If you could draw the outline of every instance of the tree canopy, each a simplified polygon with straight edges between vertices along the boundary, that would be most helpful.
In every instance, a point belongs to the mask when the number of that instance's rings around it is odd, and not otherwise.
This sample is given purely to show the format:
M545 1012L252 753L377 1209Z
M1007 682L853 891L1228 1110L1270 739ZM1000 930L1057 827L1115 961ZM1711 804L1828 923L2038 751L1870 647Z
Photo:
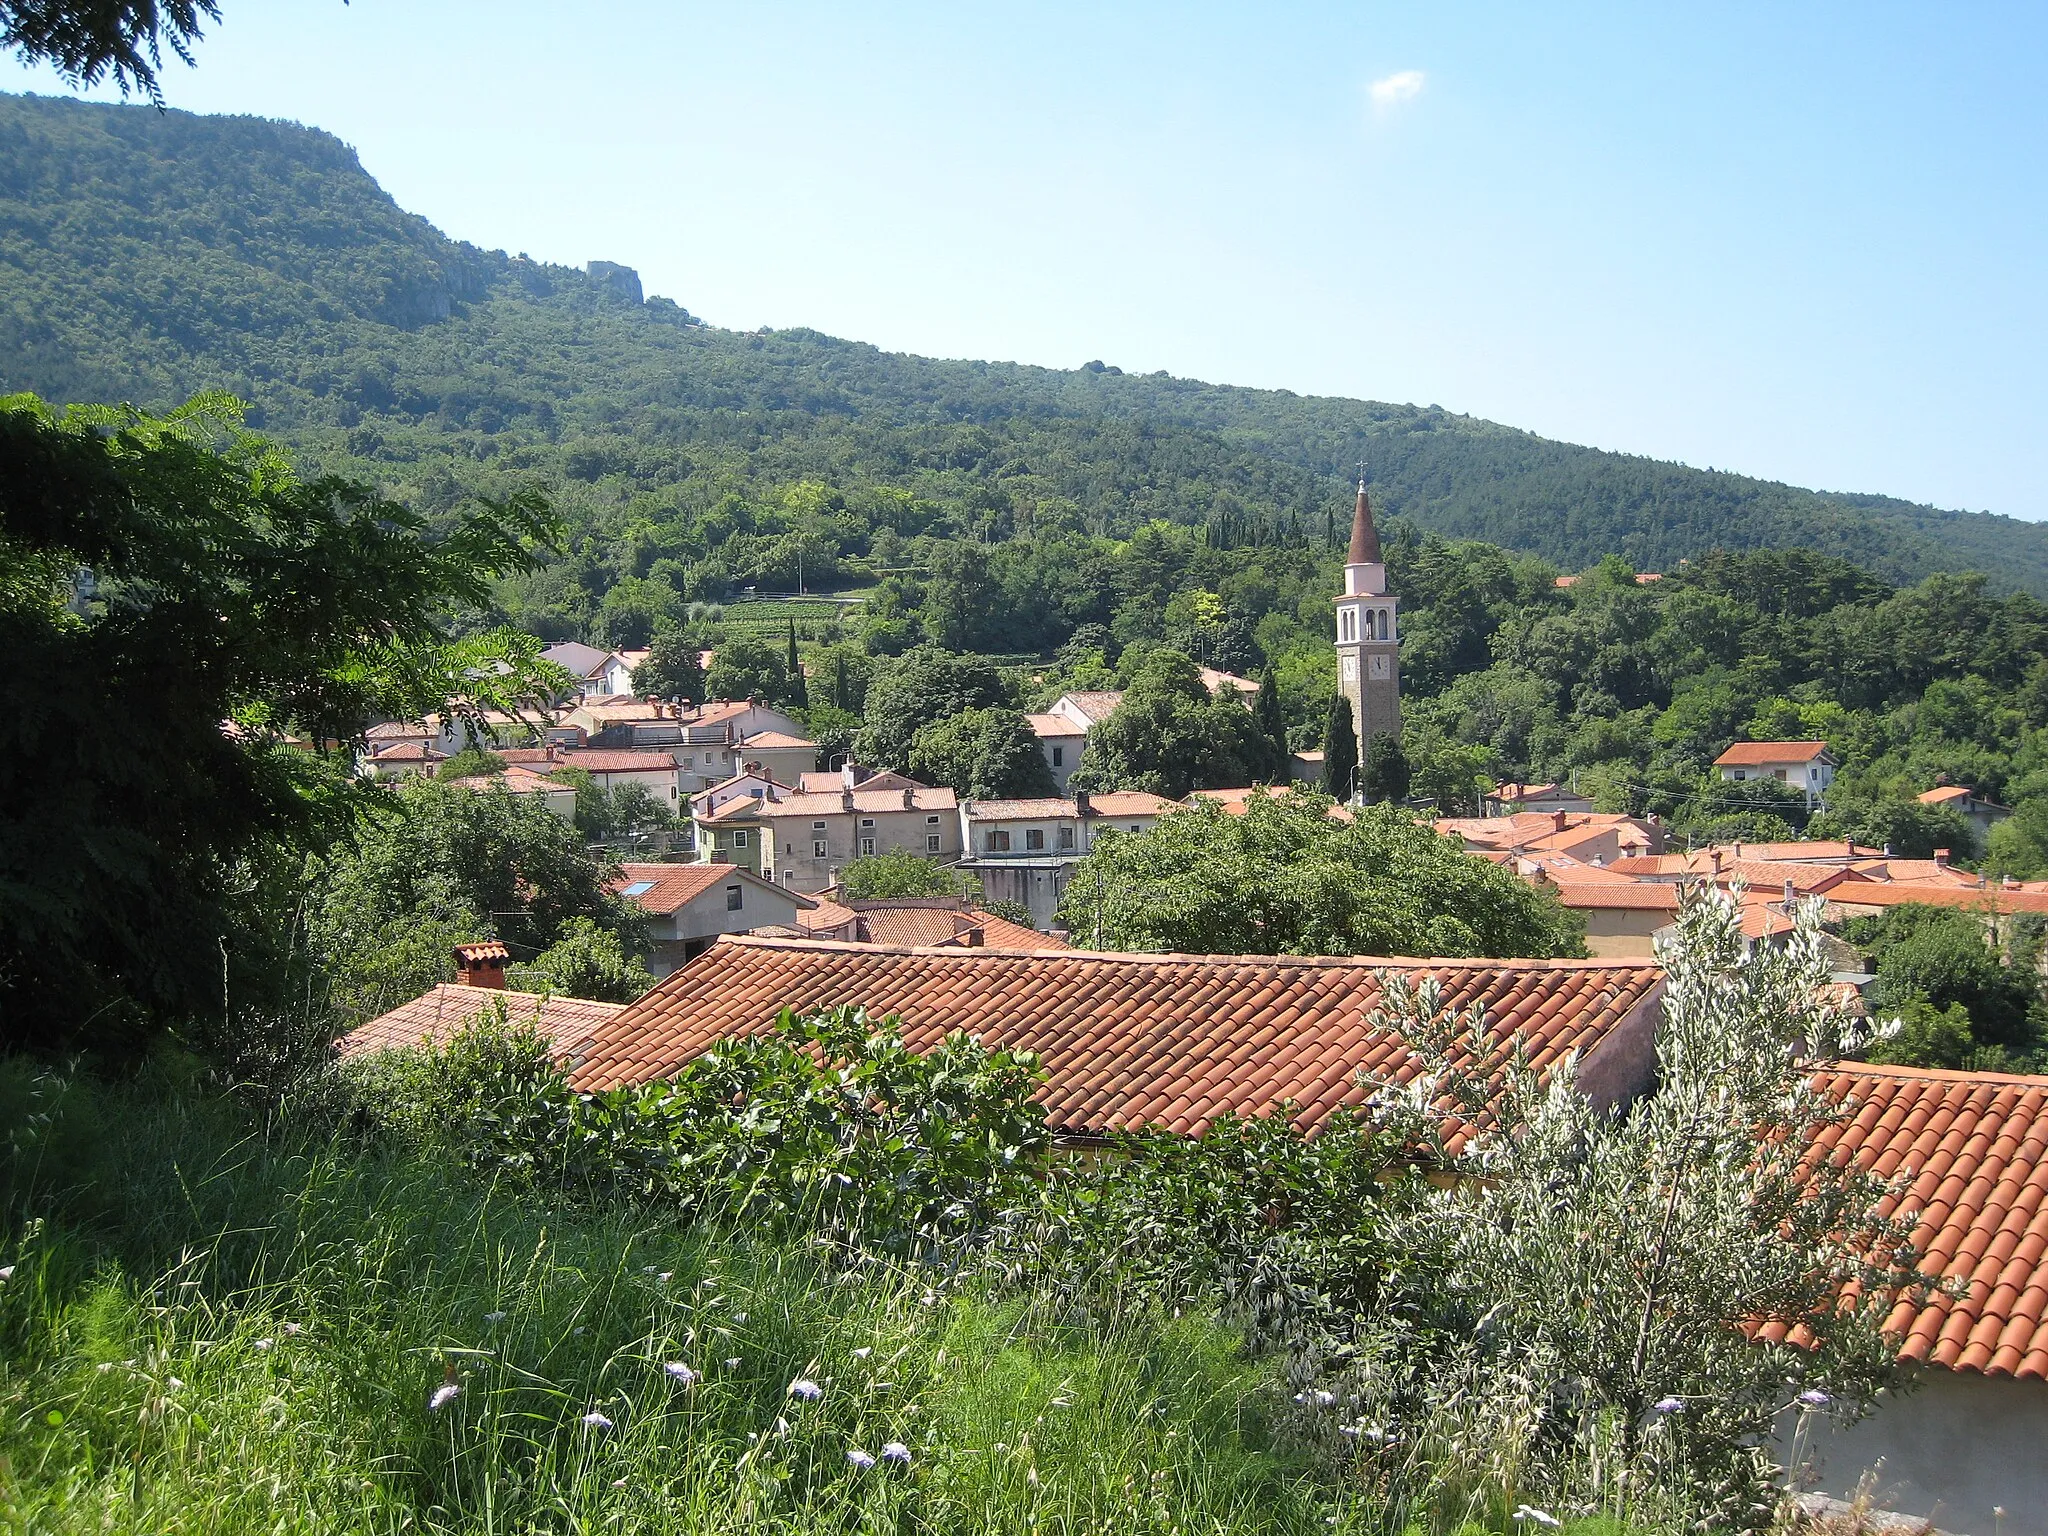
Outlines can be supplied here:
M1104 833L1072 873L1059 918L1088 947L1197 953L1333 954L1545 957L1582 954L1583 928L1576 916L1510 871L1462 852L1462 847L1394 806L1373 806L1340 817L1326 795L1297 791L1253 798L1242 815L1231 815L1210 803L1172 812L1144 833Z
M339 478L300 479L280 451L243 429L237 403L212 395L164 418L113 408L54 412L27 396L0 401L0 636L11 663L0 677L0 970L11 992L7 1014L16 1042L109 1042L196 1010L221 1011L228 894L237 860L314 843L344 828L365 791L321 750L357 740L372 720L416 718L441 709L519 708L548 693L554 677L530 637L498 629L451 638L455 613L488 605L493 578L534 568L556 525L536 498L482 503L431 528L422 514Z

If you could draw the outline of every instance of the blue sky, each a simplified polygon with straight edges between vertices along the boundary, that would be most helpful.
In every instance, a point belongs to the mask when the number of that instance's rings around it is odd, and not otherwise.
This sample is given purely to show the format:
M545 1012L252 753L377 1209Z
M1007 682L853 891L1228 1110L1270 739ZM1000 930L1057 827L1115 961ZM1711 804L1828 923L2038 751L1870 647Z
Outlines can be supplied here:
M638 267L647 286L721 326L805 325L907 351L1072 366L1097 356L1126 369L1448 407L1573 441L1815 485L2046 518L2048 142L2048 7L1383 5L1093 6L562 4L229 0L194 69L169 68L165 95L177 108L295 118L339 134L399 201L455 236L556 261L616 260ZM0 88L56 90L53 78L5 62Z

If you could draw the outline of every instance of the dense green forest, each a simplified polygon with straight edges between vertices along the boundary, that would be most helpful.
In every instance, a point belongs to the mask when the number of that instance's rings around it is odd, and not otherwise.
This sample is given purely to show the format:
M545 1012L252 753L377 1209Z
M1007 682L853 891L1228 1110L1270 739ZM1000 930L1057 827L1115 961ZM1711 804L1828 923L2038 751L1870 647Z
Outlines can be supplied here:
M541 482L576 530L558 594L521 596L514 606L551 633L584 629L605 590L667 558L659 578L687 599L856 581L919 556L860 528L996 542L1021 533L1123 535L1153 519L1226 530L1229 542L1323 543L1352 463L1367 459L1380 508L1445 536L1484 539L1577 569L1610 554L1658 571L1713 550L1805 545L1903 581L1943 569L1981 568L2002 584L2048 594L2048 527L1867 496L1831 495L1556 443L1442 410L1237 389L1093 364L1072 371L908 357L802 330L737 334L701 324L671 300L642 299L637 276L599 263L586 273L454 242L396 206L332 136L286 123L0 96L0 385L63 400L127 399L159 408L215 386L253 402L253 423L283 439L313 468L369 477L432 514L470 491ZM783 539L793 521L821 534L849 564L809 568ZM1045 633L1016 633L1003 650L1042 648Z

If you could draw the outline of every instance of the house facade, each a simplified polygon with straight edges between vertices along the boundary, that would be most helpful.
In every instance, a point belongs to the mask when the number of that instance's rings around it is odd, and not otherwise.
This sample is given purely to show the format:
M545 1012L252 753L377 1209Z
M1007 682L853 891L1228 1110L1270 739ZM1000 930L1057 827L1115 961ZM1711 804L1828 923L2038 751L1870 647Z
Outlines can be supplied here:
M1839 765L1824 741L1735 742L1715 760L1723 782L1742 782L1755 779L1774 779L1803 792L1809 809L1821 803Z
M762 774L737 779L697 798L693 806L699 860L751 869L785 889L809 894L837 884L842 868L852 860L902 850L945 864L958 859L961 849L956 797L950 789L928 787L893 773L871 774L849 763L836 776L814 771L799 776L800 787L792 790Z
M710 864L624 864L614 890L648 914L652 947L645 960L649 970L658 978L666 976L709 948L720 935L744 933L760 928L793 928L803 910L813 905L807 898L778 888L748 870Z
M2011 814L2009 809L1963 786L1940 786L1917 795L1919 803L1955 810L1971 827L1981 846L1989 836L1992 828Z
M1029 910L1035 928L1050 929L1074 867L1105 830L1143 832L1174 807L1174 802L1144 792L1076 793L1069 797L994 801L963 801L959 808L959 839L964 851L959 868L979 880L987 900L1013 902Z

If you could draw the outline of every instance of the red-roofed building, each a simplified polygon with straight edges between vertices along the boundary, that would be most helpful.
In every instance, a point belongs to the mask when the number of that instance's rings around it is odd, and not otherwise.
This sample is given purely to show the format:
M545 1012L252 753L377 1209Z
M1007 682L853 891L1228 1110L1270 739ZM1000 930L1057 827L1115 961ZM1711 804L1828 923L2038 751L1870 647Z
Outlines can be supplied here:
M1714 761L1724 781L1735 782L1764 778L1774 779L1803 792L1809 808L1822 800L1839 764L1824 741L1800 741L1739 742L1732 745Z
M802 937L904 947L977 947L1029 951L1067 948L1062 940L981 910L964 898L935 897L821 901L812 910L799 914L795 927Z
M745 933L758 928L794 928L814 903L806 896L781 889L748 870L717 864L625 863L613 889L648 914L653 947L647 958L648 969L657 977L666 976L703 952L719 935Z
M2048 1536L2048 1262L2048 1078L1847 1064L1818 1076L1820 1086L1858 1106L1852 1120L1823 1134L1822 1149L1907 1184L1892 1209L1919 1215L1915 1244L1923 1271L1947 1283L1940 1291L1899 1300L1887 1320L1904 1360L1918 1367L1918 1390L1882 1403L1869 1419L1840 1432L1821 1424L1808 1427L1820 1489L1849 1499L1869 1473L1881 1506L1958 1531Z
M1954 810L1970 825L1977 835L1980 844L1988 837L1992 828L2011 814L2009 809L1963 786L1949 785L1928 790L1917 797L1920 803Z
M353 1030L336 1044L342 1058L365 1056L384 1050L444 1046L466 1023L493 1018L501 1005L510 1025L530 1025L565 1058L573 1057L589 1040L598 1026L624 1009L623 1004L535 994L460 983L444 983Z
M607 1023L572 1072L574 1086L595 1089L668 1077L722 1039L764 1030L783 1006L804 1010L858 1002L874 1015L901 1014L906 1044L923 1051L957 1028L996 1046L1034 1050L1044 1058L1048 1079L1038 1095L1056 1134L1079 1140L1149 1125L1196 1134L1223 1112L1270 1113L1290 1101L1309 1130L1366 1101L1363 1070L1408 1079L1417 1070L1404 1044L1367 1022L1383 999L1379 973L1388 968L1440 978L1446 1007L1484 1002L1497 1028L1522 1033L1539 1072L1576 1049L1580 1086L1603 1105L1629 1101L1650 1087L1662 971L1642 963L1106 954L1064 950L1023 953L987 948L907 948L754 937L725 939Z

